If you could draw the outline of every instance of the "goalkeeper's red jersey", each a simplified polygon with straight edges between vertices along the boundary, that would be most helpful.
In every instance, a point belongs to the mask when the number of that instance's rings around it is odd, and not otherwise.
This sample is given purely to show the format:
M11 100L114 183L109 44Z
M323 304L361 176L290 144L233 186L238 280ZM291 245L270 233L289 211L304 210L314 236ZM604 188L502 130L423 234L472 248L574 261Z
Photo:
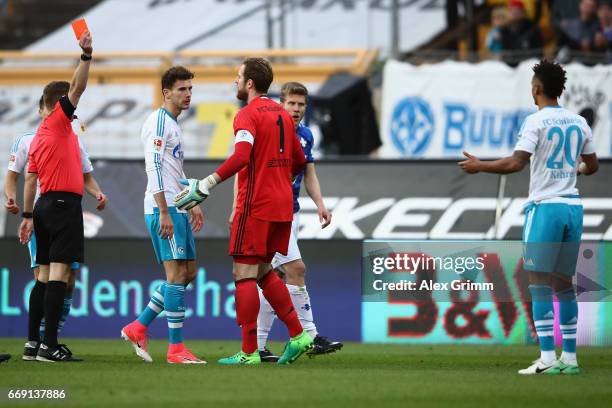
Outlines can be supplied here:
M253 137L253 146L248 164L238 174L238 190L236 208L236 213L246 212L246 214L259 219L269 221L293 221L293 205L292 182L293 175L298 174L305 165L305 157L295 130L295 125L290 115L285 111L281 105L266 97L258 97L238 112L234 120L234 135L243 130L248 131Z

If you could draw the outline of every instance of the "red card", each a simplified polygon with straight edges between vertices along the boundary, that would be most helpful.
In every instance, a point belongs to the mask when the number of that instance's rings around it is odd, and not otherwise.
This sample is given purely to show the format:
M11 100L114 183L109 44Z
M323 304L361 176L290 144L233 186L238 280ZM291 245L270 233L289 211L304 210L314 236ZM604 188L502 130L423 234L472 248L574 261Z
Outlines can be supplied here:
M72 25L73 30L78 41L79 40L80 40L85 31L89 31L88 27L86 23L85 19L81 18L73 22Z

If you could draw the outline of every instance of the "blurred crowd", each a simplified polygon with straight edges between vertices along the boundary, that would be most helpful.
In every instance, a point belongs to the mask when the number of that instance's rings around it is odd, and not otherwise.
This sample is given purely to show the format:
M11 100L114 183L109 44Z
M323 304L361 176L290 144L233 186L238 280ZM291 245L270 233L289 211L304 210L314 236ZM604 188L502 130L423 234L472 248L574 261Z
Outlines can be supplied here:
M578 61L586 63L612 63L612 0L548 0L549 24L554 36L554 43L551 48L555 58L561 62ZM543 56L545 45L544 37L538 21L540 14L539 9L534 20L529 18L523 0L510 0L506 7L497 7L491 11L491 28L486 37L486 47L493 56L510 63L515 63L526 58Z

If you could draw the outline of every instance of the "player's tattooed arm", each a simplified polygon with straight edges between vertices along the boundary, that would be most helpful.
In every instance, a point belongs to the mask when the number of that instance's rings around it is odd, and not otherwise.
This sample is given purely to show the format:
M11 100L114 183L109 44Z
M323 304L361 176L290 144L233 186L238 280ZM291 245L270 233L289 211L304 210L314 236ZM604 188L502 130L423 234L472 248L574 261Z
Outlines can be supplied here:
M331 222L332 217L331 213L327 210L322 197L320 185L316 172L314 163L307 163L306 166L304 176L304 184L307 192L317 207L318 210L319 220L321 224L321 228L327 227Z
M525 151L519 150L515 150L512 156L496 160L483 161L465 151L463 153L467 159L457 163L466 173L472 174L480 172L499 174L508 174L518 172L522 170L526 166L529 161L531 154Z

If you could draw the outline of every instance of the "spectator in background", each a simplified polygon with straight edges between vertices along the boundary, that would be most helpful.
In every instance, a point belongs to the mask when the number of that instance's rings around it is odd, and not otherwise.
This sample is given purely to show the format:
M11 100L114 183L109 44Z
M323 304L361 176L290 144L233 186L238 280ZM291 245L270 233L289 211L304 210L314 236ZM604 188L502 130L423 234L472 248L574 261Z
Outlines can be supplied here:
M524 59L531 57L540 57L542 53L541 49L543 45L541 32L538 25L528 19L525 12L525 6L522 0L510 0L508 4L509 14L509 21L507 25L501 29L501 40L503 55L503 59L508 63L517 63Z
M0 17L4 17L8 15L8 4L9 0L0 0Z
M599 29L595 36L595 47L597 51L605 52L605 63L612 63L612 5L611 7L612 0L605 0L600 2L597 13L599 18Z
M486 37L486 46L489 51L495 58L499 58L499 56L502 50L501 33L501 29L506 25L508 18L508 14L506 8L502 7L498 7L493 10L491 16L491 22L492 26Z
M560 48L558 59L568 61L569 55L570 50L585 52L593 52L595 49L595 38L600 26L599 20L597 16L597 4L595 0L581 0L579 6L579 16L565 20L559 21L558 44Z

